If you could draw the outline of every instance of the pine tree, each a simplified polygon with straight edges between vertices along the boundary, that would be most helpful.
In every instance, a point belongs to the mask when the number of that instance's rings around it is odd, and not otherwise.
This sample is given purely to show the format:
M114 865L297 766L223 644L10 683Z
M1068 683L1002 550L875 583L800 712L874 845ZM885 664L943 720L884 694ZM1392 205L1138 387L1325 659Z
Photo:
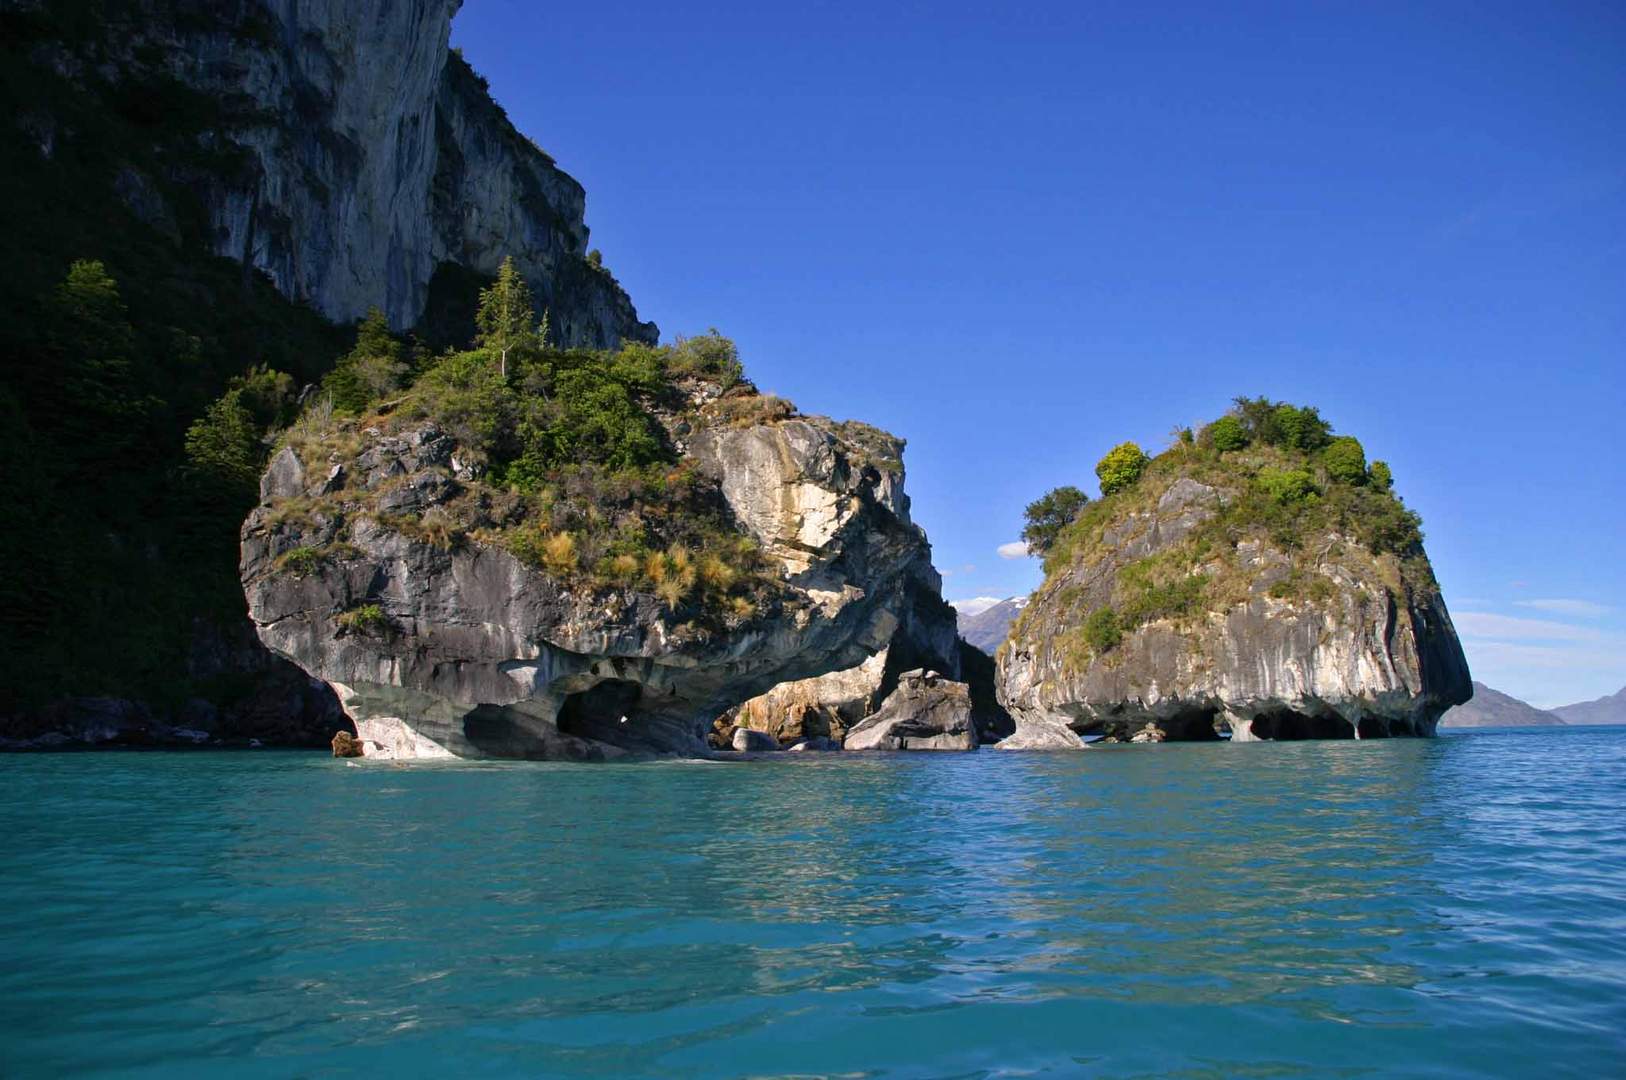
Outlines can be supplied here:
M495 350L499 356L501 378L506 379L508 358L510 350L525 343L534 333L534 311L529 288L510 255L504 259L495 282L488 288L481 291L476 321L478 332L476 342L481 347Z

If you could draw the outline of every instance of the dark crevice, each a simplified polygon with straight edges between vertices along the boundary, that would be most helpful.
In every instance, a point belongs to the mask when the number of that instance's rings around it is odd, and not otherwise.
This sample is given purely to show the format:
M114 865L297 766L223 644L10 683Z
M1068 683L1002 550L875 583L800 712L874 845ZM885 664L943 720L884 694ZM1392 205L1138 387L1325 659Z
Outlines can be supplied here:
M1251 729L1255 738L1282 741L1317 739L1351 739L1355 737L1355 727L1347 720L1334 714L1306 714L1287 709L1279 709L1262 713L1253 719Z

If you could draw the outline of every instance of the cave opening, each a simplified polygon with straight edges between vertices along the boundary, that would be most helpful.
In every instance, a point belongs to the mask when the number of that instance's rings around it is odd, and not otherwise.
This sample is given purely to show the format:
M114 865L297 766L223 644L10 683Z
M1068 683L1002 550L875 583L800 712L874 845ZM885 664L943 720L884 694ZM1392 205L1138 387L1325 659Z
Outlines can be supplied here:
M1212 707L1195 707L1184 709L1166 719L1156 722L1166 732L1167 741L1215 741L1221 737L1217 720L1219 709Z
M1347 720L1334 714L1307 714L1288 709L1279 709L1261 713L1252 720L1251 729L1254 737L1267 740L1288 741L1319 739L1353 739L1356 733L1353 725Z
M642 726L637 723L637 708L645 690L639 683L617 679L606 679L586 690L567 695L561 704L554 723L560 733L632 749L645 747L647 740L642 737Z

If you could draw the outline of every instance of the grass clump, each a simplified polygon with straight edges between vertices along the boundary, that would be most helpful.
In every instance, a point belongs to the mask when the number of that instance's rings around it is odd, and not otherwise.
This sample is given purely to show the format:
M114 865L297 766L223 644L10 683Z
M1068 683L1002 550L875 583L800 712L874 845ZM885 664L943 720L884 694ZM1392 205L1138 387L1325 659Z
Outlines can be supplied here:
M388 618L380 605L376 603L367 603L342 612L336 617L336 621L343 629L357 634L378 635L387 632L389 625Z
M278 557L275 564L276 568L300 577L306 576L314 572L323 562L322 552L316 547L302 545L289 550Z

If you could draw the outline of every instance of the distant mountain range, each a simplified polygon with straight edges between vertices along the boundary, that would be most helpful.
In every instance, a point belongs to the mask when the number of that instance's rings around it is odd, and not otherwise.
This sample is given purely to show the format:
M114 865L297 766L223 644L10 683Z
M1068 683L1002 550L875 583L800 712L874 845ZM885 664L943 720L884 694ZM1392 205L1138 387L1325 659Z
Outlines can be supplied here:
M1563 725L1565 720L1553 712L1536 708L1522 701L1475 681L1473 685L1473 696L1467 703L1450 709L1440 718L1441 727L1466 728L1512 726Z
M1626 687L1614 694L1587 701L1559 707L1552 711L1569 724L1626 724Z
M1000 600L984 597L966 601L955 602L960 635L969 643L986 653L993 654L1007 637L1011 625L1028 603L1028 596L1022 596Z

